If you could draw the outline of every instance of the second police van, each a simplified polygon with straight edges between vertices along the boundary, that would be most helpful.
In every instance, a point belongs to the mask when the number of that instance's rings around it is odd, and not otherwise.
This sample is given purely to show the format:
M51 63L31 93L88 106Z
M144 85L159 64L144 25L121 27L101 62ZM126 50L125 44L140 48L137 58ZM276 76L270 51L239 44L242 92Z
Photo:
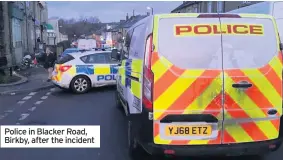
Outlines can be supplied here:
M128 136L129 152L133 157L145 149L149 154L187 156L222 155L252 155L263 154L276 150L280 147L283 135L282 117L282 45L279 38L276 23L272 16L266 15L240 14L160 14L145 18L130 28L125 39L125 46L122 52L122 57L117 77L117 107L123 109L128 118ZM112 58L118 58L117 52L112 52Z

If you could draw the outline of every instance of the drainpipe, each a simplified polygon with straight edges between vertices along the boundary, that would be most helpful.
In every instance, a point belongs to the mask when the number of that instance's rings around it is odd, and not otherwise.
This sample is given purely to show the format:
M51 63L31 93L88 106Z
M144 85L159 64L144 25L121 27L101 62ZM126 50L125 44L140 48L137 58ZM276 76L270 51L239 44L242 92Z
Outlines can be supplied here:
M26 2L23 3L25 3L25 7L26 19L26 34L27 40L26 38L27 44L27 50L29 53L29 44L28 31L29 31L28 24L28 19L27 6Z

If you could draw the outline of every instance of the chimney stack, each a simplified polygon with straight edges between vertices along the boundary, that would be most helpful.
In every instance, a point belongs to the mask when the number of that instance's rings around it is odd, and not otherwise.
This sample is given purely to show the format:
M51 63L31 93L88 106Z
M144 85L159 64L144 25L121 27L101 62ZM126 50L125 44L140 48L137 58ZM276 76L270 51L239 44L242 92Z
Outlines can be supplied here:
M133 18L135 15L135 10L133 10Z
M147 16L150 16L150 12L147 12Z
M127 12L126 21L128 21L129 17Z

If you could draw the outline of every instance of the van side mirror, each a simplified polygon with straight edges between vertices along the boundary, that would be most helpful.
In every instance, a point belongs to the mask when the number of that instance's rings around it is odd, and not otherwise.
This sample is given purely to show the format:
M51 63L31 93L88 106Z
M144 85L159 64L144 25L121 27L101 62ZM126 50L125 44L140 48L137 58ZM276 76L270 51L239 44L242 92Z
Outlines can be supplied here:
M117 49L113 49L111 52L111 59L117 60L118 62L119 58L118 51Z
M279 45L280 47L281 52L283 49L283 43L279 43L281 44Z

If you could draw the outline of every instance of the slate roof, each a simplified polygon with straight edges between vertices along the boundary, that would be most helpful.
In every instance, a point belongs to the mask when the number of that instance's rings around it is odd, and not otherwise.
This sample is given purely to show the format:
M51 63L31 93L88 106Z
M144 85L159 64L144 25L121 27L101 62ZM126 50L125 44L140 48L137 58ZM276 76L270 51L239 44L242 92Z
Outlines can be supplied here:
M129 28L135 24L137 22L141 20L146 17L148 16L146 15L138 15L133 17L132 17L127 21L121 23L117 26L112 29L111 29L108 31L115 32L119 32L117 31L121 28Z
M172 13L176 11L184 8L191 5L201 2L202 1L188 1L184 3L183 3L179 6L170 12Z

